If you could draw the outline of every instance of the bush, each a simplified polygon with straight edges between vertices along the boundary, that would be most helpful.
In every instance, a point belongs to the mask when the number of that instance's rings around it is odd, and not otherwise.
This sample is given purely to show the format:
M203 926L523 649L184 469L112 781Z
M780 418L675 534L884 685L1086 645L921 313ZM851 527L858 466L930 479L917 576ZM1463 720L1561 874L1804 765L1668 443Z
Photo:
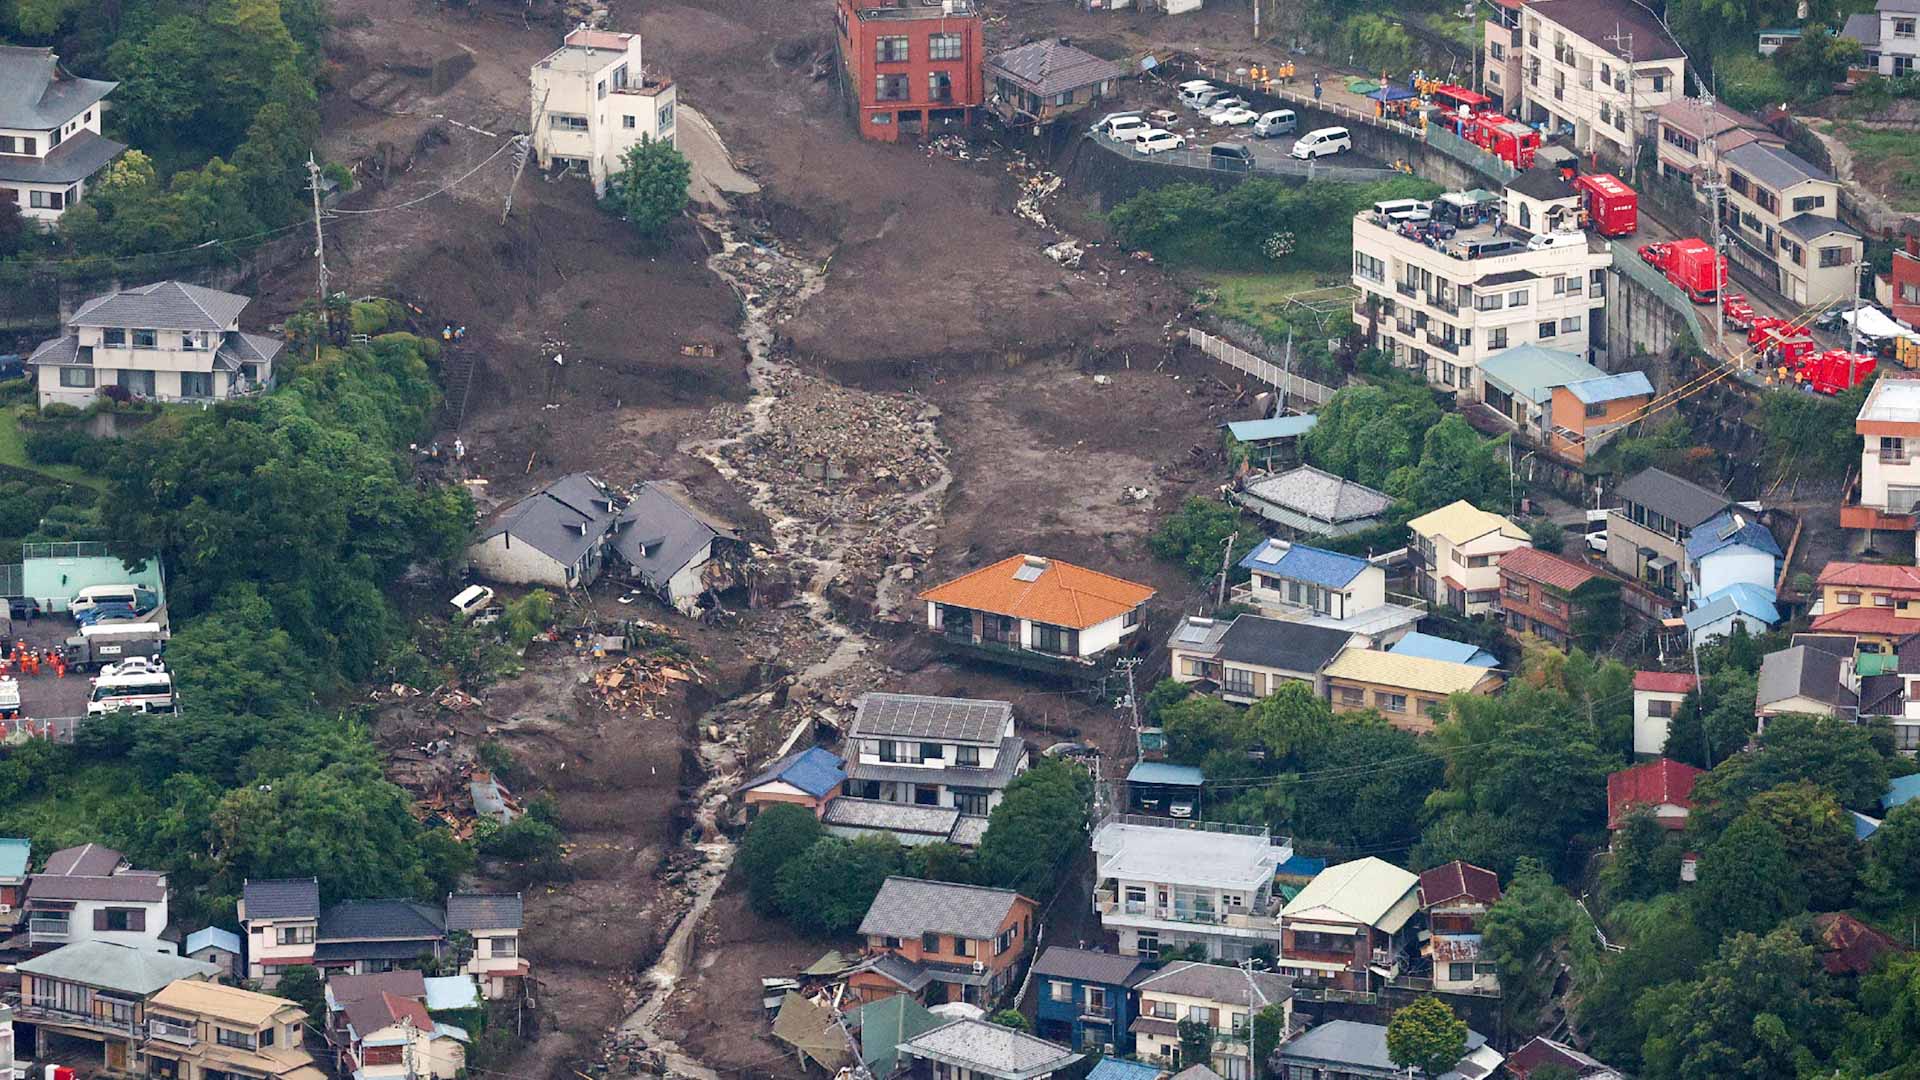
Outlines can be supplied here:
M39 413L43 419L69 419L78 417L82 411L74 406L62 403L50 403L40 406ZM111 397L116 391L123 400L128 396L125 389L116 385L111 385L100 390L102 394Z
M1549 520L1543 520L1533 525L1529 531L1529 539L1532 546L1540 550L1558 554L1564 546L1565 532L1561 526Z
M529 816L522 816L493 832L478 844L478 849L481 855L513 861L534 862L557 855L561 837L559 830L552 825Z
M749 826L734 862L745 880L749 901L756 910L764 914L773 914L779 911L777 879L783 867L825 835L824 829L812 811L794 804L775 804L763 808Z
M1152 534L1148 541L1149 550L1158 558L1181 565L1195 581L1209 581L1219 572L1228 536L1237 532L1228 568L1231 581L1245 580L1247 573L1236 565L1264 538L1262 532L1233 508L1217 501L1196 497L1189 499Z
M1787 101L1792 95L1792 91L1771 59L1748 52L1717 57L1714 64L1721 100L1735 109L1751 112Z

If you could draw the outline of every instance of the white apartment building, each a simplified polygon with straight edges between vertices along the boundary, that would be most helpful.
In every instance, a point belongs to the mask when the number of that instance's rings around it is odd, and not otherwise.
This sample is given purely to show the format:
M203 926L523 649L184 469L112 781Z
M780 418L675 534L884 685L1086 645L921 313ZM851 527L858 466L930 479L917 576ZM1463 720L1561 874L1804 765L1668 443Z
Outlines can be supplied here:
M1515 346L1535 344L1592 359L1592 351L1604 345L1606 272L1613 262L1611 248L1595 237L1538 250L1527 249L1535 230L1550 232L1561 211L1573 214L1578 200L1556 175L1537 168L1522 174L1509 186L1498 221L1479 221L1432 245L1363 210L1352 224L1354 256L1353 283L1362 293L1353 310L1356 323L1377 347L1390 351L1397 365L1422 373L1432 385L1481 401L1485 389L1478 367L1485 358Z
M1278 916L1282 906L1272 884L1277 867L1292 857L1291 839L1272 837L1265 828L1209 822L1171 823L1172 819L1114 814L1097 825L1092 841L1097 867L1093 905L1105 929L1119 934L1119 953L1153 959L1168 951L1199 943L1213 959L1247 960L1260 944L1278 949L1282 934Z
M561 47L533 65L531 76L531 127L536 164L543 170L560 168L591 179L596 195L605 195L609 177L618 171L625 151L646 139L676 144L676 90L670 79L643 69L641 35L580 28L568 33Z
M210 402L255 392L272 384L274 363L284 345L280 339L239 330L239 317L251 298L180 282L166 281L96 297L82 304L69 319L67 334L42 342L26 361L35 371L40 405L62 403L82 408L94 401L104 386L119 385L133 397L166 402Z
M1857 490L1850 492L1841 509L1841 522L1844 528L1911 532L1920 518L1915 511L1920 505L1920 379L1901 379L1884 376L1875 382L1857 417L1855 427L1863 442ZM1920 540L1916 541L1916 552L1920 554Z
M1646 137L1651 112L1684 92L1685 53L1652 16L1631 0L1537 0L1523 8L1523 73L1521 92L1525 104L1518 117L1530 123L1548 122L1553 133L1571 128L1575 147L1583 153L1598 151L1617 161L1631 161L1641 140Z
M1879 0L1873 12L1849 15L1840 36L1855 40L1863 47L1865 65L1885 76L1902 77L1913 73L1920 54L1920 0Z
M127 148L100 135L106 97L119 85L115 82L77 78L66 71L50 48L0 46L0 202L13 202L27 220L51 225L70 206L80 201L91 179Z
M1474 507L1470 502L1460 500L1411 520L1408 527L1414 536L1413 576L1421 596L1432 603L1446 606L1468 616L1483 614L1497 604L1500 587L1498 557L1516 548L1530 546L1528 533L1506 518Z
M38 949L88 942L103 942L148 951L173 953L177 946L161 937L169 921L170 892L165 874L134 869L122 853L96 843L52 852L43 871L28 878L25 915L30 945Z

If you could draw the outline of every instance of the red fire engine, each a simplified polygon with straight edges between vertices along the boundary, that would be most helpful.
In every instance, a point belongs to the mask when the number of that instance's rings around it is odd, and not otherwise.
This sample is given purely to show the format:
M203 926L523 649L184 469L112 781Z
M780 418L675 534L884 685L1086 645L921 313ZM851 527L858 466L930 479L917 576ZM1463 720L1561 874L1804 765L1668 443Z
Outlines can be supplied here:
M1524 171L1533 166L1535 154L1542 142L1539 132L1518 121L1497 113L1476 113L1458 120L1457 129L1462 138L1492 153L1517 169Z
M1644 260L1664 272L1669 281L1686 292L1694 303L1710 303L1718 298L1721 287L1727 279L1727 259L1723 256L1716 257L1712 248L1699 238L1688 238L1676 241L1651 243L1641 247L1638 252Z
M1637 230L1637 194L1612 174L1585 174L1575 178L1572 185L1580 192L1593 229L1602 236L1617 237L1631 234Z

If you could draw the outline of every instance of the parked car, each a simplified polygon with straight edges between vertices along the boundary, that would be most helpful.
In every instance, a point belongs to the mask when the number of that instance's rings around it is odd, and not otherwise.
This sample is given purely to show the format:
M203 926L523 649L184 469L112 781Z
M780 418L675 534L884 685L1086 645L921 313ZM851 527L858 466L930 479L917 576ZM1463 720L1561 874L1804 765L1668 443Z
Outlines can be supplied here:
M1131 141L1131 135L1122 134L1130 130L1135 134L1146 127L1146 123L1137 112L1113 113L1101 119L1092 129L1093 133L1106 136L1121 141Z
M1260 115L1254 126L1254 134L1262 138L1270 138L1293 133L1297 127L1297 116L1292 110L1274 110Z
M5 354L0 356L0 382L22 378L26 376L25 358L18 354Z
M1211 168L1235 171L1251 171L1255 162L1249 148L1243 144L1231 143L1217 143L1209 148L1209 163Z
M1241 126L1253 123L1258 119L1258 115L1250 110L1245 108L1236 107L1214 112L1209 115L1210 124L1217 126Z
M1311 160L1348 150L1352 147L1351 131L1343 127L1329 127L1314 130L1297 139L1290 151L1290 155L1296 159Z
M41 613L41 608L37 599L29 597L9 597L8 602L8 610L10 619L16 621L27 621L37 618Z
M1211 113L1217 111L1234 108L1247 108L1248 102L1239 96L1230 94L1213 99L1206 107L1204 111Z
M1149 155L1163 151L1183 148L1186 144L1184 137L1163 130L1153 129L1141 135L1134 143L1135 153Z
M1192 91L1182 91L1180 98L1181 102L1188 107L1203 111L1212 107L1217 100L1226 96L1226 91L1209 86L1209 87Z
M1183 122L1180 114L1172 110L1166 109L1158 109L1146 114L1145 119L1151 126L1165 129L1169 129Z

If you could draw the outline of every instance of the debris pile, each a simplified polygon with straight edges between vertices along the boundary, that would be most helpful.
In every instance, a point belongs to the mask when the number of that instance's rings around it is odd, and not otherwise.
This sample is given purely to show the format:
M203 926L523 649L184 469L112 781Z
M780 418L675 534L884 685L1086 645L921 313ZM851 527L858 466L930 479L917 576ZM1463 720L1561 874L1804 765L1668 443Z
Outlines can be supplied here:
M1074 240L1064 240L1043 248L1044 254L1067 269L1079 269L1084 255L1084 249Z
M622 1033L616 1035L604 1045L600 1061L587 1063L587 1073L594 1077L648 1074L653 1075L667 1075L668 1065L664 1052L650 1049L644 1038L637 1034Z
M650 701L670 691L676 683L699 681L699 672L691 666L668 662L656 654L649 656L628 656L592 675L590 681L599 700L609 709L648 709Z

